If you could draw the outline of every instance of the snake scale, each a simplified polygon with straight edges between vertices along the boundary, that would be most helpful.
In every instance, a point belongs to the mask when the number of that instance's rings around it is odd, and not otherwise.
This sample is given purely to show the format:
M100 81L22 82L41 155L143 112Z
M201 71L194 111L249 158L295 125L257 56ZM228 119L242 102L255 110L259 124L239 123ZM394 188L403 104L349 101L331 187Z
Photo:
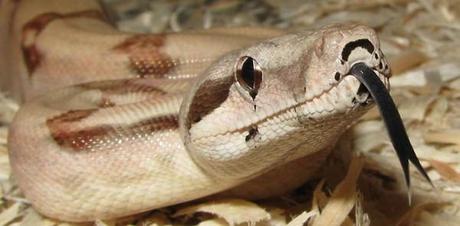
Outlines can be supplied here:
M107 20L100 5L94 0L5 0L0 2L2 25L1 47L9 55L2 55L1 64L2 69L1 84L11 95L25 101L10 127L9 140L10 159L14 177L27 198L40 213L55 218L76 222L115 218L196 199L218 193L229 196L255 199L278 195L297 187L316 174L341 134L377 102L383 113L390 111L399 116L391 103L382 103L391 98L385 95L389 86L390 70L382 52L375 31L363 25L351 24L338 24L291 34L269 28L232 28L157 34L133 34L119 31ZM404 151L410 143L395 136L394 143L408 180L407 161L411 160L425 174L412 150ZM402 125L387 122L390 134L397 134ZM365 80L369 75L375 80Z

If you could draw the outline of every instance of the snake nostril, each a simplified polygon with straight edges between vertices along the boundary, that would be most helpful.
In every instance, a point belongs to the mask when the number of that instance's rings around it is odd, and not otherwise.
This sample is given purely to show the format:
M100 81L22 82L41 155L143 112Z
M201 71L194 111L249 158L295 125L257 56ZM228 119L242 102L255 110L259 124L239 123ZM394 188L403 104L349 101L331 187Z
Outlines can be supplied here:
M336 72L334 78L337 82L338 81L340 80L340 73L338 72Z

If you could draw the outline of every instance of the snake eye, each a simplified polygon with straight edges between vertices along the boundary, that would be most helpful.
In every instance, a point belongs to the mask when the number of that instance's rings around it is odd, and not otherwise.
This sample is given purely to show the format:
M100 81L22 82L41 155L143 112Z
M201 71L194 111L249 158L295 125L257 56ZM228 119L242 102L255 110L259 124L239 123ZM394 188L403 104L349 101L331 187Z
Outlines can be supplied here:
M236 80L241 87L248 91L250 96L254 99L258 92L262 79L262 71L259 65L256 60L249 56L245 56L240 58L238 62L237 61L235 76Z

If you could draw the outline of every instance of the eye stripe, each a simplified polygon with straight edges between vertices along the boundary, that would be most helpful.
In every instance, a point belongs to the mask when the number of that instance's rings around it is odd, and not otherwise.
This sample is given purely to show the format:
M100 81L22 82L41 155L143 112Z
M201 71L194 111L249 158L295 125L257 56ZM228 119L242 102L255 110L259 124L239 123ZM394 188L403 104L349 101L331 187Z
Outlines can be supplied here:
M189 108L190 110L187 115L187 123L186 121L187 128L191 128L192 124L199 122L203 118L217 108L227 99L229 94L230 88L234 81L231 76L222 78L208 81L206 81L200 85L200 88L196 91L194 99L193 99Z
M343 49L341 55L343 60L348 61L348 59L352 51L357 48L360 47L366 49L371 55L374 51L374 47L372 43L367 39L358 39L358 40L347 43Z

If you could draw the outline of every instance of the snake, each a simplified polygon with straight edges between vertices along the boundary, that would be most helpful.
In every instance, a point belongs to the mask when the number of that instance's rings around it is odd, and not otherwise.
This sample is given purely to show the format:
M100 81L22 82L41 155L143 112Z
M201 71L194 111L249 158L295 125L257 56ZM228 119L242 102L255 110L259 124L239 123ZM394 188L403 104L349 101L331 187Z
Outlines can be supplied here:
M334 24L292 33L270 28L217 28L176 33L142 34L119 31L112 23L100 4L93 0L3 0L0 15L6 22L2 38L7 55L2 56L2 86L10 95L23 103L10 126L8 140L10 161L15 181L36 210L46 216L72 222L81 222L116 218L215 195L257 199L283 194L298 187L319 173L342 133L375 105L379 107L406 177L406 184L410 185L408 166L409 160L429 180L410 143L398 112L388 92L391 70L383 53L376 32L368 26L350 23Z

